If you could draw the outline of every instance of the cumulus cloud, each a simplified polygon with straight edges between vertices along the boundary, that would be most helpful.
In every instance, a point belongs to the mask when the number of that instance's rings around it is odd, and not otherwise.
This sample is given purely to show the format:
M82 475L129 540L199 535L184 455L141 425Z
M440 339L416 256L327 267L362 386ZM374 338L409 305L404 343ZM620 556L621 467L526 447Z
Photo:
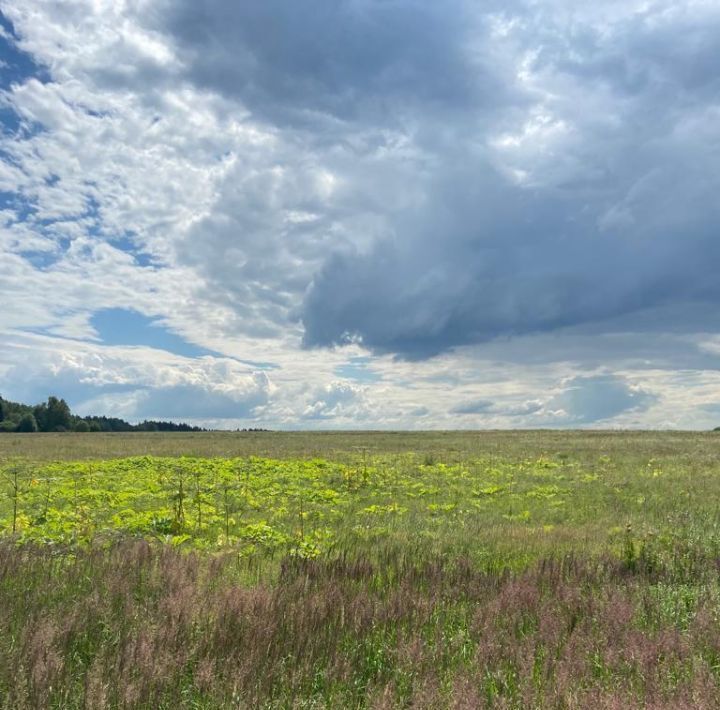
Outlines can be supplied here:
M335 381L312 393L308 404L303 413L303 417L307 419L366 419L367 409L365 401L365 388L347 382Z
M657 400L656 395L628 382L625 378L609 374L575 377L563 383L563 389L549 400L544 407L545 411L559 420L562 424L591 423L611 419L621 413L646 409Z
M164 351L145 347L110 348L98 345L38 336L14 334L7 342L5 357L8 367L4 375L3 395L8 398L32 403L46 398L51 391L61 393L81 413L100 414L120 411L133 421L145 418L194 419L221 419L244 420L253 418L256 408L266 404L275 387L266 372L255 371L233 360L208 356L196 359L173 355Z

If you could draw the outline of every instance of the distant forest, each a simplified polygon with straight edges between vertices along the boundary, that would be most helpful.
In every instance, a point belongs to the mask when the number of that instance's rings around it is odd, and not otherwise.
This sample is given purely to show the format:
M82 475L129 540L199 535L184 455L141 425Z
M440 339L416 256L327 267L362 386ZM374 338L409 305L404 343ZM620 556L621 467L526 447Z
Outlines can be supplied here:
M164 421L146 421L133 425L119 418L102 416L90 416L82 417L73 414L65 400L51 395L46 402L36 405L27 405L9 401L0 397L0 433L65 432L69 431L80 432L194 432L207 431L199 427Z

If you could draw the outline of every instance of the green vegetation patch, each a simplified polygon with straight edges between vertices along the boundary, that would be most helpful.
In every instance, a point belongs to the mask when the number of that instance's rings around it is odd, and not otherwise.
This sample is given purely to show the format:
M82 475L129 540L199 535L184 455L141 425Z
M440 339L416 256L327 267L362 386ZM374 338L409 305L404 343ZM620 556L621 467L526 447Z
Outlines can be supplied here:
M516 458L488 456L447 463L412 453L369 455L363 451L348 460L308 459L166 457L149 456L69 462L39 463L7 459L0 469L0 530L21 542L78 545L130 536L194 549L225 550L274 559L283 554L316 556L359 547L375 554L379 542L390 547L409 544L448 554L464 554L479 562L519 567L533 559L580 549L585 552L613 550L619 557L640 554L668 555L689 535L704 548L720 551L714 502L720 493L717 463L698 471L676 460L634 462L601 455L581 462L564 455Z

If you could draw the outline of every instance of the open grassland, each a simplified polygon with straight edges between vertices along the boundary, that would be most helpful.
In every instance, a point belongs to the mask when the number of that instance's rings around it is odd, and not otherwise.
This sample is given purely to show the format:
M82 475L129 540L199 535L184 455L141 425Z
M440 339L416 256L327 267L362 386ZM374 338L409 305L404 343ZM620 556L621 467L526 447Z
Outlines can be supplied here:
M28 435L0 437L0 625L0 707L248 707L288 708L441 707L720 707L720 434L560 432L264 434Z
M707 458L714 456L720 446L720 435L715 432L631 432L538 430L521 432L505 431L469 432L225 432L181 433L0 434L0 458L23 457L37 461L101 459L150 455L172 457L183 456L214 457L323 458L340 461L353 461L362 449L374 454L411 453L431 456L446 462L465 461L476 456L495 455L507 458L536 457L549 453L572 456L574 460L593 463L599 455L610 455L621 464L632 463L656 457L681 459L702 466Z

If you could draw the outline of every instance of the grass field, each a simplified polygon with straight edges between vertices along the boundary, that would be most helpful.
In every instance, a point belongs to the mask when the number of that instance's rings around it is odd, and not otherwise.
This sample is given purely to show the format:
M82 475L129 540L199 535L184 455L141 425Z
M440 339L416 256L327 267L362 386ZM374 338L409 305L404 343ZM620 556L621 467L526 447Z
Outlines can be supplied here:
M718 434L570 432L404 433L261 433L0 436L0 624L0 707L294 708L435 707L720 707L720 467Z

